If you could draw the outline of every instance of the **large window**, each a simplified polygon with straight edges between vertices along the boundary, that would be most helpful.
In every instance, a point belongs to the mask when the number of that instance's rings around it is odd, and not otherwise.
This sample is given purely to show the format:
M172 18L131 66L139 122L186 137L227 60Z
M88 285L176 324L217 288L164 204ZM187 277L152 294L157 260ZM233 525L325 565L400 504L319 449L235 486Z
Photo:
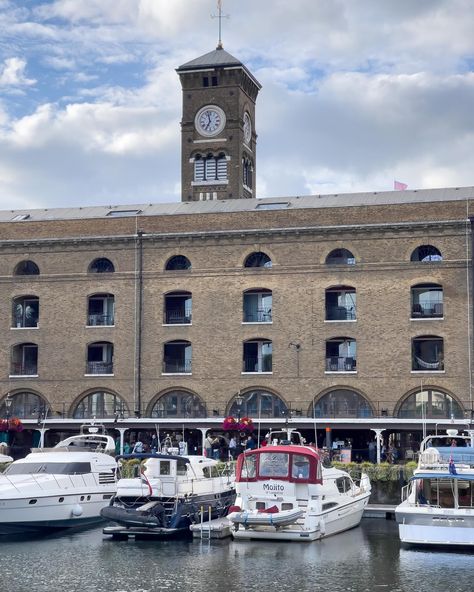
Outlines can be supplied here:
M94 294L88 298L88 317L87 322L88 326L114 326L114 317L115 299L113 294Z
M413 262L434 262L442 260L442 256L440 251L435 247L431 245L421 245L415 249L412 253L410 260Z
M274 394L263 390L256 389L242 394L241 399L237 398L232 401L229 410L229 415L242 417L249 416L253 418L265 417L268 418L281 418L285 416L287 412L287 405L281 398Z
M109 392L101 391L97 391L89 394L80 400L73 410L72 414L75 419L105 418L114 417L118 415L128 415L128 409L126 403L117 395Z
M109 259L105 258L98 258L91 262L88 271L91 273L111 273L116 272L113 263Z
M269 256L265 252L257 251L259 252L254 252L247 256L244 263L244 267L249 268L257 267L268 268L272 268L272 262Z
M243 373L272 373L272 343L270 340L262 339L257 339L244 342L243 347Z
M411 316L414 319L439 318L443 318L443 289L441 285L430 283L418 284L411 288L411 305L412 303Z
M86 374L93 375L113 375L113 361L114 347L112 343L108 342L96 342L88 345L87 353Z
M326 320L337 320L344 321L356 319L356 291L354 288L347 286L335 286L327 289L325 294L326 310Z
M326 394L313 403L310 413L311 417L323 418L321 417L336 418L358 418L373 417L373 412L372 407L366 399L357 392L347 389L335 389Z
M336 337L326 341L326 372L352 372L356 371L356 358L357 351L355 339L348 337Z
M227 181L228 176L227 171L227 156L222 152L218 154L209 153L205 155L197 154L194 159L194 182L197 183L213 182L214 181L223 182Z
M207 416L206 406L198 396L189 392L176 390L168 393L162 396L154 403L150 413L152 418L202 418Z
M192 344L188 341L174 340L176 341L170 341L164 344L163 373L169 374L171 373L184 374L188 374L192 372Z
M164 324L191 324L192 318L192 294L189 292L172 292L165 295L164 300Z
M191 263L188 258L182 255L177 255L170 258L165 265L165 269L168 271L182 271L191 269Z
M39 298L35 296L19 296L13 300L12 315L12 327L19 328L30 328L38 326L39 312Z
M464 414L461 405L450 395L438 389L431 388L418 391L411 394L403 400L398 409L397 417L402 418L417 419L426 418L431 418L450 419L451 417L458 418L463 418Z
M24 260L17 264L14 270L14 275L18 276L25 275L39 275L40 273L39 268L36 263L30 260Z
M13 417L17 417L21 419L37 419L49 415L49 404L40 396L31 392L26 391L10 394L9 397L11 402L9 406L6 403L6 397L0 402L0 417L4 418L8 416Z
M24 343L13 346L12 351L10 375L17 376L34 376L38 375L38 345L31 343Z
M334 250L330 252L326 258L326 264L331 265L355 265L355 258L353 254L348 250L344 248L340 248Z
M252 289L244 292L243 299L243 323L268 323L272 322L272 291L267 289Z
M412 371L423 371L427 372L440 371L444 371L444 347L443 338L436 336L427 335L415 337L412 341Z
M249 158L245 157L242 160L242 164L243 184L246 189L252 191L253 181L253 163Z

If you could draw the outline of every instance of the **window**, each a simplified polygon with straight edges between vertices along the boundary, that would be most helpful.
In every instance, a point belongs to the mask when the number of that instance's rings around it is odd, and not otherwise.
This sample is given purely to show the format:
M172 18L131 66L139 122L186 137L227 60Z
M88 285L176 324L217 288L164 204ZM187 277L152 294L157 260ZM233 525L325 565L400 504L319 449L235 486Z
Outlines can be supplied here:
M272 323L272 291L265 289L252 289L244 292L243 299L243 323Z
M442 256L439 250L435 247L431 245L421 245L414 250L411 256L410 260L413 262L424 262L422 263L431 262L442 261Z
M109 259L105 258L97 258L90 264L88 272L93 273L112 273L116 271L113 264Z
M248 190L252 191L253 181L253 165L252 161L248 158L244 157L242 161L242 166L243 184Z
M40 273L39 269L36 263L30 260L24 260L17 264L14 271L14 276L27 275L39 275Z
M259 477L288 478L289 468L289 453L264 452L266 453L260 453L259 460Z
M321 418L321 417L338 418L364 418L373 417L373 411L371 405L363 396L356 392L348 389L334 389L321 397L320 399L314 401L313 405L309 412L312 417Z
M356 340L349 337L337 337L326 341L326 372L352 372L356 371Z
M38 376L38 345L31 343L23 343L13 346L12 351L11 370L10 374L14 376Z
M245 417L245 416L267 418L283 418L287 412L287 405L281 398L274 394L264 390L256 389L242 394L242 401L240 408L235 398L232 402L229 409L229 415Z
M106 216L109 217L123 217L136 216L142 212L142 211L138 209L139 210L113 210L107 213Z
M294 454L292 458L292 478L296 479L305 480L309 479L310 471L310 459L304 455Z
M427 372L440 371L444 371L444 347L443 338L436 336L427 335L416 337L412 340L412 371L423 371Z
M290 206L288 202L276 202L274 203L260 203L256 205L255 209L258 210L276 210L285 209Z
M355 258L353 254L349 250L342 248L333 250L329 253L326 259L326 264L331 265L355 265Z
M258 339L257 340L247 341L243 345L243 373L272 373L272 343L270 340Z
M25 391L19 392L10 395L11 401L10 407L8 410L8 415L24 419L38 419L49 414L50 409L48 404L42 397L35 393ZM7 413L6 396L0 404L0 417L7 417Z
M198 396L192 393L185 391L176 390L168 393L156 400L152 407L150 414L152 418L203 418L207 416L206 406Z
M412 393L405 398L398 408L397 416L400 418L407 418L414 419L429 418L450 419L451 417L458 418L464 418L464 413L462 407L450 394L438 389L425 389Z
M244 263L244 268L256 268L254 267L271 268L272 266L272 262L270 258L266 253L260 251L258 252L254 252L247 256Z
M170 258L166 264L164 268L168 271L173 270L171 271L176 271L191 270L191 263L187 257L181 255L177 255Z
M181 374L190 374L192 370L192 344L187 341L171 341L164 344L163 373L168 374L174 373Z
M22 221L26 220L30 218L30 214L17 214L10 220L13 221Z
M114 294L94 294L88 298L88 313L87 326L114 326Z
M356 319L356 291L354 288L347 286L338 286L327 289L325 294L326 310L326 320L331 320L350 321Z
M112 343L108 342L96 342L89 345L87 349L87 353L86 374L93 375L109 375L113 374L113 359L114 347Z
M227 169L227 156L222 152L217 155L210 153L204 156L200 154L197 154L194 159L194 183L204 182L227 181L228 176Z
M104 391L97 391L89 394L82 398L76 406L72 414L75 419L105 418L112 418L118 415L128 415L128 410L125 402L117 395L113 393Z
M173 292L166 295L164 299L164 324L191 324L192 316L192 294L189 292Z
M39 310L39 298L35 296L21 296L13 299L12 318L12 327L19 328L30 328L38 326Z
M442 285L427 283L415 285L411 289L411 318L414 319L443 318L443 290Z
M72 462L68 463L64 462L25 462L20 464L12 464L4 471L10 475L28 475L42 473L46 474L67 475L74 475L91 473L91 465L87 462ZM65 498L58 498L61 501Z

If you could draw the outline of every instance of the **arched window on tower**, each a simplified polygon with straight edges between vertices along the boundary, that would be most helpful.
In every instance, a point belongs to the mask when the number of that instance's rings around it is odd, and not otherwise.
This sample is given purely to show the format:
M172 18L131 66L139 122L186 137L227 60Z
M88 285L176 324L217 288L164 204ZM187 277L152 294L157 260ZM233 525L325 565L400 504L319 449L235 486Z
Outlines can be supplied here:
M247 189L252 190L253 180L253 165L252 161L248 158L244 157L242 161L243 184Z
M194 182L199 183L199 182L228 181L227 158L223 152L221 152L216 155L212 153L205 155L197 154L194 158Z

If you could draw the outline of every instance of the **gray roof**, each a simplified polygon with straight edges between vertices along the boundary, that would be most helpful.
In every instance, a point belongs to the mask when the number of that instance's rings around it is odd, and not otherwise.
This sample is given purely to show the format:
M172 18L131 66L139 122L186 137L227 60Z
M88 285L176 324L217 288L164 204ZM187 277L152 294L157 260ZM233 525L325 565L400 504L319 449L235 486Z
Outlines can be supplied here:
M243 66L242 62L230 54L222 48L219 47L214 50L190 61L180 66L177 71L182 71L208 68L213 67L223 67L228 66L232 67L237 66Z
M23 210L12 210L0 211L0 222L9 222L16 218L25 216L24 224L29 221L103 218L115 216L142 216L215 214L224 213L258 211L272 209L281 210L330 208L400 204L463 201L474 198L474 187L464 187L462 188L449 188L340 194L284 197L257 199L232 199L226 200L166 203L76 207L72 208L54 208Z

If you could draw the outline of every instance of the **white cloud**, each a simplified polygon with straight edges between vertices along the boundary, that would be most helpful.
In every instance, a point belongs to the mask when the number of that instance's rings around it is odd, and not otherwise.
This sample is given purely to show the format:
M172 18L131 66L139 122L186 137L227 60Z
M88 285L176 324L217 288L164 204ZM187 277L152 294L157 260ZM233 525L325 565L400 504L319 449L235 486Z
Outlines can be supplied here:
M26 61L18 57L6 58L3 64L0 68L0 86L9 87L15 87L30 86L35 84L36 80L27 78L25 73L26 65Z

